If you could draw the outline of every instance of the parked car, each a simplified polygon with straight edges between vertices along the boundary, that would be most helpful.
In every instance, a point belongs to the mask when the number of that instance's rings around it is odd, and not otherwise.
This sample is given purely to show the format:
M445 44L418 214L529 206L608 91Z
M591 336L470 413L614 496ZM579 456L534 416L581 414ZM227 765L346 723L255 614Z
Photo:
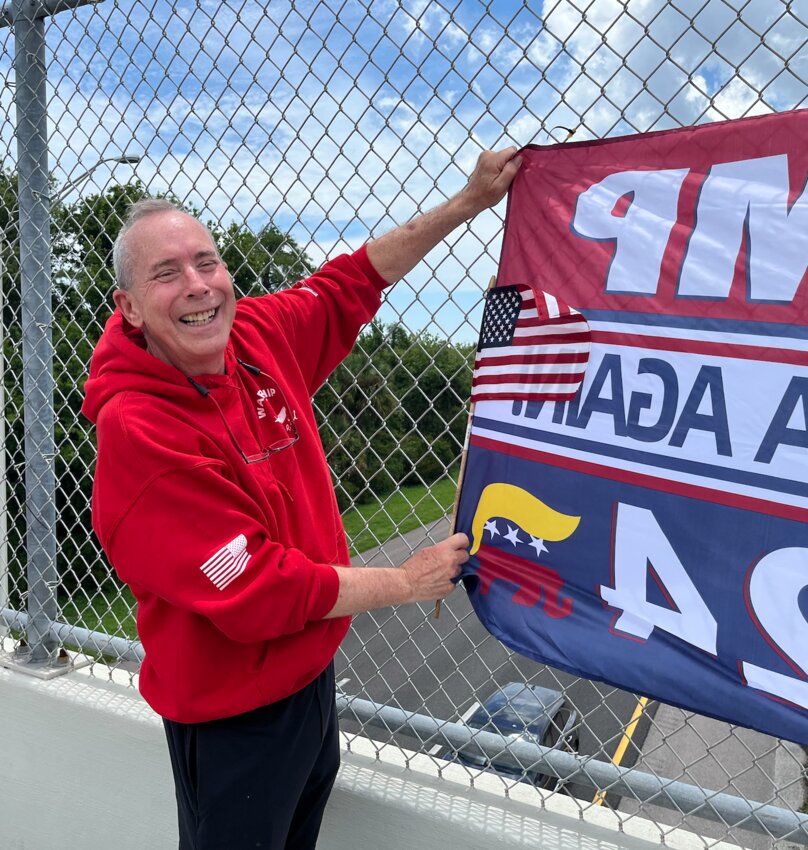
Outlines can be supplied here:
M513 741L524 741L570 752L577 752L579 745L578 727L579 719L577 711L567 704L563 693L545 687L518 682L511 682L499 688L470 714L464 722L473 729L497 733ZM507 777L532 783L542 788L551 789L557 785L557 778L537 771L525 770L507 748L489 759L472 742L455 752L449 752L445 757L454 758L468 766L493 770Z

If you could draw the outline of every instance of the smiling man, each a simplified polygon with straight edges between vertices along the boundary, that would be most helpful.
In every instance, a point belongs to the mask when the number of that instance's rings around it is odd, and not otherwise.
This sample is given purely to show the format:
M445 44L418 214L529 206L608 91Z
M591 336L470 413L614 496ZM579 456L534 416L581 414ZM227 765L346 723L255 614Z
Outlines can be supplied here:
M219 374L224 373L224 354L235 315L236 303L232 280L207 230L195 219L160 201L146 201L135 207L130 216L127 239L119 239L116 244L119 288L112 294L115 304L132 328L142 329L148 352L186 375Z
M310 399L351 348L360 330L378 310L382 290L405 274L450 231L503 197L520 164L513 149L482 155L466 187L442 206L326 265L310 278L281 293L236 301L232 281L206 227L165 200L146 200L133 205L115 244L113 258L118 286L113 296L116 307L94 352L83 410L97 426L98 456L93 498L93 525L110 562L138 600L138 631L146 653L139 678L142 695L164 720L176 787L181 850L313 849L339 760L332 660L354 613L392 604L438 599L449 593L467 555L468 538L458 534L413 556L399 568L350 569L347 546Z

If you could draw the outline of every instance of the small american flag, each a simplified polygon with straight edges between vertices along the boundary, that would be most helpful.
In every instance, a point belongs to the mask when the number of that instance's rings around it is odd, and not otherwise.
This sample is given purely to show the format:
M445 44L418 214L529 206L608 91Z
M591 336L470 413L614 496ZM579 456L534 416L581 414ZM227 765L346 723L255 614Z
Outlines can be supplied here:
M573 398L582 383L589 356L591 334L587 322L581 314L549 294L523 284L517 284L488 290L472 383L471 402L487 400L532 400L561 401Z
M240 534L220 549L199 568L206 575L219 590L223 590L243 572L251 556L247 551L247 540L244 535Z

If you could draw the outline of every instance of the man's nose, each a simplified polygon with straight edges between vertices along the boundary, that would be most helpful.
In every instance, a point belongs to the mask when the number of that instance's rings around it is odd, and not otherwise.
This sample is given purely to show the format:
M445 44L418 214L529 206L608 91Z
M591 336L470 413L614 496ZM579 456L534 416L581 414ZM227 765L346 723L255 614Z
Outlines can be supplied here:
M193 296L204 295L208 293L210 289L208 282L202 273L194 267L189 267L185 273L185 288L188 296Z

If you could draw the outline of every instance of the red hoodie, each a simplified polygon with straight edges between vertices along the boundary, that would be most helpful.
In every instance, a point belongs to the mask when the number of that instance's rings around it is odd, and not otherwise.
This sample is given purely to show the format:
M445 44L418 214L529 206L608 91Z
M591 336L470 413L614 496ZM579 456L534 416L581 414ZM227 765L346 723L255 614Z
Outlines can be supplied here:
M286 697L312 681L329 664L349 626L350 618L322 619L336 603L339 581L332 564L349 565L347 544L309 398L351 349L362 326L375 315L385 283L362 250L341 256L289 291L240 300L225 356L226 374L198 376L196 389L182 372L146 352L142 335L114 312L95 350L85 388L84 414L97 425L98 455L93 494L93 525L112 566L138 599L138 631L146 653L140 676L140 690L158 714L179 722L199 722L235 715ZM252 457L266 447L287 444L296 431L297 442L257 463L246 464L239 450Z

